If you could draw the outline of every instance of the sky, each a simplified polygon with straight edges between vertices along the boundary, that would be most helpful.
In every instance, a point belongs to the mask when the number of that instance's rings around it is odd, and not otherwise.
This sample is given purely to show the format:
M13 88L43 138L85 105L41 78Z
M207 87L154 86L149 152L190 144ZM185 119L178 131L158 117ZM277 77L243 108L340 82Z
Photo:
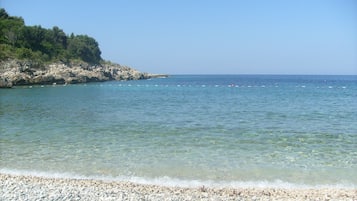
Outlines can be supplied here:
M357 0L351 0L170 0L40 0L0 0L0 7L5 9L11 16L20 16L24 18L26 25L40 25L45 28L59 27L67 34L85 34L96 39L102 52L102 58L146 72L153 73L180 74L294 74L357 75Z

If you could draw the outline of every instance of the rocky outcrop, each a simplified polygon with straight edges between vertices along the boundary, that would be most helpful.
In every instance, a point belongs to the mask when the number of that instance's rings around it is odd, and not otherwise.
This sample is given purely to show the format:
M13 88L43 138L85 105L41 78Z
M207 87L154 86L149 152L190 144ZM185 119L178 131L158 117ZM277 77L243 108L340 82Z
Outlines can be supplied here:
M92 82L99 82L113 80L131 80L146 79L156 77L167 76L165 75L158 75L143 73L131 68L117 64L109 63L98 65L89 65L88 63L80 62L74 63L67 65L63 63L55 63L43 66L36 65L30 61L7 60L5 61L0 61L0 88L7 88L18 85L52 84L70 84Z
M0 88L11 88L13 86L11 81L10 81L6 78L0 77Z

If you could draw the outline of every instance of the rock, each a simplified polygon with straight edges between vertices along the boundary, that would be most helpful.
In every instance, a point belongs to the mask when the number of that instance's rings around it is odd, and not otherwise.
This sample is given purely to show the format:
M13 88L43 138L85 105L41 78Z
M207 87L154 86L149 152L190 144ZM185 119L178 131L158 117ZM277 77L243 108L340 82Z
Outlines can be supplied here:
M11 88L12 86L12 81L11 83L8 79L7 81L7 78L0 77L0 88Z
M129 67L111 63L107 63L100 65L92 65L82 62L73 63L68 65L63 63L55 63L43 66L39 66L30 61L23 61L11 59L4 61L0 61L0 87L5 88L11 87L14 85L30 85L38 84L42 85L55 83L60 84L70 84L92 82L99 82L113 80L130 80L147 79L157 77L167 77L167 75L159 75L143 73Z

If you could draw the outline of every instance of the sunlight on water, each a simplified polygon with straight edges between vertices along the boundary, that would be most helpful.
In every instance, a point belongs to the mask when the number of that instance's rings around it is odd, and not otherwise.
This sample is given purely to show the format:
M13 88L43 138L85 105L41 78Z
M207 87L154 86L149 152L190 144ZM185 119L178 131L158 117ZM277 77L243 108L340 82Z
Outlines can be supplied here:
M283 182L314 185L357 184L357 114L352 108L357 108L357 82L354 76L301 77L289 76L173 76L166 79L158 79L137 81L96 83L83 85L18 87L14 89L0 90L1 97L0 114L0 142L1 152L0 169L4 171L15 170L27 172L53 172L91 177L126 178L169 178L186 181L241 182Z

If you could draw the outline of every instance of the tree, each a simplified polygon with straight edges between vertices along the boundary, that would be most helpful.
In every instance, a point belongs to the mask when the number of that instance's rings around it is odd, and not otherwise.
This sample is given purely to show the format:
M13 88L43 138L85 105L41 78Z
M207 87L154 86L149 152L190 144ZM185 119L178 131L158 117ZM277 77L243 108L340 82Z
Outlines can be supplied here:
M18 41L19 35L18 35L21 28L24 27L24 21L22 18L18 17L10 17L4 9L0 9L0 43L5 44L9 44L13 46L15 46L16 42Z
M55 26L52 28L53 38L54 43L62 48L67 48L67 37L65 33L60 29L56 26Z
M77 35L79 36L74 36L70 38L68 46L68 51L76 58L82 59L83 61L94 64L98 64L102 59L101 58L101 52L99 48L98 44L96 40L86 35Z
M15 17L9 16L5 9L0 9L0 59L7 58L32 59L41 62L57 61L70 62L70 59L78 59L93 64L97 64L102 61L99 46L96 40L86 35L74 35L73 33L69 36L66 35L63 30L56 26L51 29L45 29L40 26L25 26L24 20L20 17Z
M9 16L5 9L3 8L1 8L0 11L0 18L3 19L7 19Z
M21 31L21 37L23 44L20 44L27 48L31 49L34 51L41 50L41 43L44 39L45 37L45 33L44 29L40 26L25 26Z

